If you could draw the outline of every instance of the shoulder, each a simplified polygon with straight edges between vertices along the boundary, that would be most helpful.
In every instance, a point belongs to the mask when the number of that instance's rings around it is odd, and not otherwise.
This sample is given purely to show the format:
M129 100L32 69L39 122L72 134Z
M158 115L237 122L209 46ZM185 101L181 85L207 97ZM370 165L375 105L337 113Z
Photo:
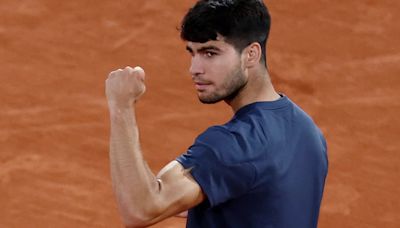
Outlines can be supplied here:
M202 133L196 138L195 142L192 147L192 149L196 149L203 148L203 151L207 151L207 153L212 153L214 157L220 160L226 160L223 159L224 155L228 154L233 154L237 153L238 149L236 145L237 145L237 141L236 137L227 127L222 125L223 126L214 126L210 127Z
M198 136L195 142L189 150L193 151L201 151L200 153L204 156L211 157L218 160L222 163L228 165L243 163L251 161L256 151L261 151L260 147L262 143L258 139L259 137L251 134L251 126L245 127L239 127L235 124L228 125L212 126Z
M232 140L233 136L231 132L226 126L222 125L220 126L214 126L210 127L202 133L197 137L195 142L198 143L207 145L212 146L219 145L225 142Z

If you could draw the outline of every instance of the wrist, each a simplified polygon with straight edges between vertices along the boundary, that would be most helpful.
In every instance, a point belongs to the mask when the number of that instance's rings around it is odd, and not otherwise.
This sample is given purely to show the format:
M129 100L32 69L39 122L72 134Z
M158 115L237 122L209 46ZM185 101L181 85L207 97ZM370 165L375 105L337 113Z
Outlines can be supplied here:
M108 106L110 110L113 109L131 109L133 105L133 102L132 102L125 100L123 101L111 100L112 99L108 100Z
M108 105L109 111L111 115L119 114L128 112L132 112L133 110L133 105L128 102L124 102L108 101Z

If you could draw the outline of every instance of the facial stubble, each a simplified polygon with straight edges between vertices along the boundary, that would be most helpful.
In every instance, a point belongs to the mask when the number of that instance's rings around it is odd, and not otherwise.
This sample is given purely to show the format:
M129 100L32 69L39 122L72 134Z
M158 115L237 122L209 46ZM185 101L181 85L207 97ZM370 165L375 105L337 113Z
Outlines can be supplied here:
M199 99L202 103L207 104L213 104L223 100L229 102L233 100L240 92L247 82L246 78L241 68L241 64L238 64L229 74L229 75L225 80L221 86L221 87L216 89L213 93L206 97L200 97L199 95Z

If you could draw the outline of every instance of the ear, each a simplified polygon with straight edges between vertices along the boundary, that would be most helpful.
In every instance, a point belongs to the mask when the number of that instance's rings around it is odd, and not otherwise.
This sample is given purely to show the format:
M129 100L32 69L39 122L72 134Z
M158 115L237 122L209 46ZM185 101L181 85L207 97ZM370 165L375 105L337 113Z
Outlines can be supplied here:
M245 56L245 63L246 67L250 68L255 66L259 64L262 56L262 49L259 43L255 42L254 42L247 46L244 51Z

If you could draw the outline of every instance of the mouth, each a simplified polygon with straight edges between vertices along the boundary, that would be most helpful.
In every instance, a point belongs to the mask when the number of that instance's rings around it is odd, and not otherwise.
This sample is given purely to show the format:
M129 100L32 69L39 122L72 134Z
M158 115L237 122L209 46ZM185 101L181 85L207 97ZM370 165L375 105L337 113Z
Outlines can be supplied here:
M201 92L202 91L206 90L207 87L211 85L211 83L201 82L195 82L197 81L194 82L196 90Z

